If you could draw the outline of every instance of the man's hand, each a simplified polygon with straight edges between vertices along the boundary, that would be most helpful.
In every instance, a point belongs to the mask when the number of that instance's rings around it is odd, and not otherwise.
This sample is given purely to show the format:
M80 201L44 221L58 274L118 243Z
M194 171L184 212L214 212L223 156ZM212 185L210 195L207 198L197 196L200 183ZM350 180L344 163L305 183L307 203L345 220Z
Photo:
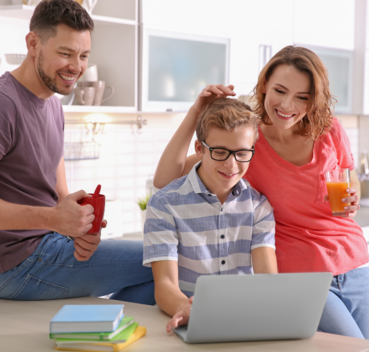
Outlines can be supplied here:
M166 327L167 334L168 333L170 333L172 329L177 327L181 325L187 325L189 320L191 309L192 308L193 296L188 299L188 303L179 308L179 309L176 313L169 321Z
M83 236L91 229L93 221L95 217L93 214L94 208L90 205L86 205L82 206L77 203L80 199L91 196L82 190L77 192L70 194L59 203L55 207L51 208L53 214L50 219L50 225L48 228L63 235L77 238Z
M75 258L79 261L86 261L90 259L90 258L96 250L98 246L101 241L101 231L97 232L99 233L86 234L77 238L74 239L74 244L75 250L74 254ZM103 220L102 224L102 228L105 228L107 225L107 221Z

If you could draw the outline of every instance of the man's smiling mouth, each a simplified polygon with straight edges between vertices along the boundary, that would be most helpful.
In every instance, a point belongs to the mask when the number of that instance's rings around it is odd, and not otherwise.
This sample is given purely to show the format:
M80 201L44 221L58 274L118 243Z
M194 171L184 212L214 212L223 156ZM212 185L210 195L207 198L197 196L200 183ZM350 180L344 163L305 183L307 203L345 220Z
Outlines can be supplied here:
M59 73L59 75L63 80L70 81L74 81L76 78L76 76L69 76Z

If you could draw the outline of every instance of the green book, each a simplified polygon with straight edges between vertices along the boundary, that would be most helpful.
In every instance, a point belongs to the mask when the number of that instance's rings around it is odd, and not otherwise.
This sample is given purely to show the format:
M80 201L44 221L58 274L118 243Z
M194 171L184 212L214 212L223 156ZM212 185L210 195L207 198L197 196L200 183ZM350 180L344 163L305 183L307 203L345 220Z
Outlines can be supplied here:
M128 317L124 316L115 331L111 332L105 332L83 333L50 333L50 339L61 339L63 340L68 339L77 340L100 341L109 341L115 338L123 332L134 323L134 317Z
M120 333L113 338L109 340L100 341L92 340L69 339L56 339L55 341L57 345L57 346L61 346L61 344L68 348L68 345L75 344L73 345L78 345L100 343L108 343L111 345L125 343L129 338L135 331L139 324L135 322L128 327Z

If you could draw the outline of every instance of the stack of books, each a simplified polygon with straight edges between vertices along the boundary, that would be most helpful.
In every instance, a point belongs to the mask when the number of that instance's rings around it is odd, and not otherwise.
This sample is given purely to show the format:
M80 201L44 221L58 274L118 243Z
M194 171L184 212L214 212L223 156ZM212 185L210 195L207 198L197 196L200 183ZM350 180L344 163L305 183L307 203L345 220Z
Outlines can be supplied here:
M50 323L50 338L55 340L55 349L67 351L111 351L115 352L129 345L146 334L146 328L142 327L135 321L133 317L126 317L123 313L123 305L65 305L54 317Z

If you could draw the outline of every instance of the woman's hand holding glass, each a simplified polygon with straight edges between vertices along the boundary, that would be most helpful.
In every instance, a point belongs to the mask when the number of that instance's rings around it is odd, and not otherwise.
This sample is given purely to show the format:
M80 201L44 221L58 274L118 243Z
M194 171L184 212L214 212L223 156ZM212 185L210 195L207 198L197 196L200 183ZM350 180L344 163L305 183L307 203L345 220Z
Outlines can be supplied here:
M359 202L359 198L357 194L357 189L352 187L351 188L347 188L346 192L350 195L349 196L342 199L342 203L349 203L350 205L344 207L344 208L347 213L347 217L348 217L352 218L356 216L357 212L360 208ZM327 194L325 197L325 201L329 201L329 198Z
M350 203L350 205L343 208L347 211L348 214L348 217L352 217L356 216L357 212L360 208L359 202L359 198L356 193L357 193L357 189L352 187L347 189L347 193L351 195L349 197L345 197L342 201L345 203Z

